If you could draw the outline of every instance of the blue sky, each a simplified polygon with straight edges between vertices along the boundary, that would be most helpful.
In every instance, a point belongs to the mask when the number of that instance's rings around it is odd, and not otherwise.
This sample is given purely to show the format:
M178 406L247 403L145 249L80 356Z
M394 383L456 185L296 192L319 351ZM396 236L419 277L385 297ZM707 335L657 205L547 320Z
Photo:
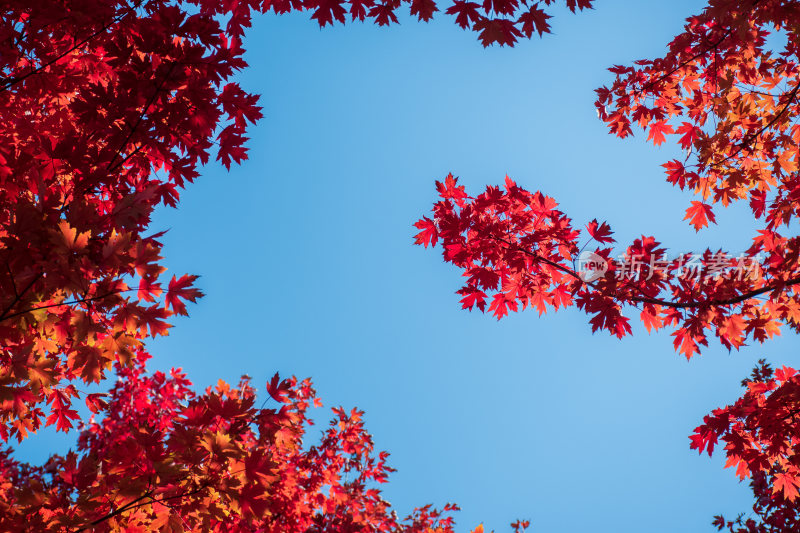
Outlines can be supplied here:
M587 317L574 309L540 318L536 312L519 313L498 322L493 317L459 310L460 272L443 262L439 251L413 246L414 223L436 200L433 182L453 171L473 194L509 175L524 187L553 196L579 227L595 217L610 222L620 243L653 234L673 252L721 248L737 253L747 246L751 233L745 209L718 211L719 227L697 234L682 218L691 196L666 184L661 164L676 154L676 147L646 145L643 134L623 141L609 135L593 109L594 89L611 80L607 67L661 54L686 17L702 8L701 1L663 2L608 0L579 15L557 10L552 35L511 48L482 49L474 34L460 30L447 15L425 25L407 18L388 30L363 23L320 30L306 15L257 18L245 43L251 68L238 77L244 89L261 94L265 118L251 131L250 160L228 172L214 164L183 195L178 210L159 210L151 228L169 231L163 242L171 272L199 274L206 297L189 309L191 318L178 320L169 337L149 343L153 368L183 367L199 388L248 373L260 387L275 372L312 377L325 405L363 408L378 449L389 450L396 472L383 490L402 516L416 505L456 502L464 509L456 517L460 531L481 523L500 532L515 518L529 518L538 532L624 532L711 531L712 514L745 512L752 504L748 490L721 461L689 450L688 434L710 410L738 398L740 381L760 356L776 364L790 364L799 342L788 331L777 341L731 353L714 344L691 363L675 353L668 332L649 335L638 324L624 341L591 332ZM47 430L21 445L16 457L37 461L50 452L64 452L73 440ZM323 426L329 413L322 408L315 416Z

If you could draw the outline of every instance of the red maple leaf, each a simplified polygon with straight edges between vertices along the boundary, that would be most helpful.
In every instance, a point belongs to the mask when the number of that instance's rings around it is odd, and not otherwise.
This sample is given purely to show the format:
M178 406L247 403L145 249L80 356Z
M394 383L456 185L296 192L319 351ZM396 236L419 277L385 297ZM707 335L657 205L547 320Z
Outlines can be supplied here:
M492 19L485 17L481 17L474 25L474 29L479 32L479 37L483 46L487 47L497 43L501 46L513 46L516 42L518 37L522 37L521 31L517 28L512 20L501 18L496 18Z
M532 5L529 10L521 14L517 22L522 23L521 31L526 37L530 38L535 31L539 34L540 38L544 33L550 33L550 26L547 21L551 17L536 5Z
M183 275L179 280L174 275L169 283L165 298L165 303L167 308L172 307L174 312L183 315L188 315L185 305L183 301L187 300L192 302L196 302L197 298L202 297L203 293L192 286L199 276L191 275Z
M800 487L800 482L795 475L784 473L776 473L773 479L773 492L783 492L783 497L790 501L794 501L798 496L798 487Z
M435 223L427 217L423 217L413 225L418 229L423 230L415 236L415 244L422 245L426 248L430 245L435 246L438 239L438 230Z
M586 225L587 230L593 239L601 243L612 243L616 241L610 236L614 233L611 230L609 225L605 222L598 224L597 220L594 219Z
M412 16L416 15L419 20L428 21L432 19L434 14L438 9L434 0L411 0L411 4L410 13Z
M652 140L654 145L658 145L662 144L665 140L665 134L673 133L674 131L671 125L667 124L666 121L657 121L650 124L649 132L647 140Z
M457 24L464 29L467 29L480 20L482 17L478 11L480 5L474 2L459 0L455 0L452 5L444 12L447 14L456 15L456 24Z
M689 122L683 122L676 132L678 134L683 134L678 143L685 149L688 150L692 147L694 142L701 130Z
M711 206L699 201L692 201L691 206L687 208L684 220L689 219L697 232L702 228L708 226L709 221L715 224L716 220L711 207Z

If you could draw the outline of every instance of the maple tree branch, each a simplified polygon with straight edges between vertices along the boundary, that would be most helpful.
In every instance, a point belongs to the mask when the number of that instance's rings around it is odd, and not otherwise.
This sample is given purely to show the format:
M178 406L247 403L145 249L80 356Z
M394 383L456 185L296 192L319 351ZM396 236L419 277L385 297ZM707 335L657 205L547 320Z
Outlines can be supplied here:
M569 268L541 256L533 252L524 249L502 238L490 236L490 238L500 241L537 260L545 263L573 277L582 283L586 284L594 288L594 284L583 280L576 272Z
M19 33L14 41L13 45L16 49L21 42L30 26L31 21L29 17L22 25L23 26L19 29ZM12 26L13 29L17 29L15 27L18 23L14 23ZM63 20L64 16L61 20Z
M121 145L117 150L106 168L106 172L110 172L113 164L123 151L143 120L147 112L147 110L154 102L160 93L164 85L169 78L178 63L173 61L164 77L158 83L154 92L143 107L135 123L124 140ZM116 165L113 169L117 169Z
M15 296L18 298L20 297L17 288L13 273L8 262L6 260L6 267L9 274L10 279Z
M688 308L695 308L707 305L710 306L721 306L737 304L765 293L775 290L779 285L769 285L731 298L719 300L708 300L704 302L677 302L655 298L630 296L628 299L639 302L655 304L675 308L685 309ZM785 287L792 286L800 283L800 277L789 280L785 284L781 284Z
M25 36L26 31L30 35L34 31L39 33L47 29L48 27L53 26L67 19L69 17L65 15L65 16L55 20L47 23L34 30L30 29L30 24L23 28L18 38L15 43L15 47L19 46ZM30 17L27 21L31 21Z
M742 426L748 431L754 431L759 428L759 424L752 425L750 422L754 422L752 417L755 415L748 415L746 421ZM793 419L796 415L800 414L800 408L796 408L790 410L788 414L779 419L781 421L788 421L789 419Z
M169 509L177 516L178 516L183 524L186 531L191 531L191 527L186 521L178 510L170 504L165 503L165 500L157 501L150 495L150 500L154 503L160 503Z
M679 309L692 309L704 306L721 306L737 304L781 287L788 287L800 284L800 277L790 279L785 282L765 286L759 289L744 293L738 296L726 299L686 302L680 302L644 296L627 296L611 295L622 302L629 301L654 304ZM589 287L599 290L594 283L585 281L574 270L540 256L534 252L528 251L499 237L491 237L492 239L500 241L533 258L568 274Z
M735 86L743 93L753 94L775 98L781 98L787 93L785 92L779 94L775 94L745 87L746 84L739 84Z
M140 143L134 150L128 154L118 162L111 167L106 170L110 173L114 171L118 168L123 165L145 147L145 143Z
M732 34L733 30L731 27L718 41L711 44L706 48L698 52L669 71L661 75L654 80L652 80L640 88L634 91L634 96L638 96L657 83L665 79L695 60L709 52L712 49L716 49L727 38Z
M125 156L119 162L115 162L125 148L143 120L147 110L153 103L162 90L163 86L169 78L174 69L179 63L178 61L173 61L168 71L158 84L153 94L143 107L138 117L136 122L131 128L128 134L107 165L105 171L107 174L115 171L143 149L147 143L143 142L138 145L135 149ZM87 194L94 189L95 185L90 185L82 194ZM66 203L61 206L61 213L68 207ZM112 215L112 213L107 213L107 217Z
M209 487L211 483L207 482L196 489L168 497L157 499L152 497L153 491L151 490L120 508L102 517L79 529L75 530L75 533L80 533L100 524L107 520L126 512L147 505L152 505L152 503L160 503L193 495L198 493ZM148 498L149 502L139 503Z
M75 533L80 533L89 529L103 522L127 511L131 509L136 508L145 504L134 505L143 500L151 496L152 491L148 491L148 492L125 505L102 517L79 529L77 529Z
M711 166L718 166L722 165L739 154L768 129L775 124L788 109L797 95L800 88L800 80L789 94L789 98L786 103L778 113L766 124L756 132L744 139L734 152L717 163L712 163Z
M648 83L641 88L634 91L634 96L639 96L644 91L648 89L657 83L670 76L685 66L707 53L712 49L716 51L720 44L733 33L733 28L729 28L727 32L717 41L711 44L707 47L679 64L674 68ZM751 10L762 1L760 0L755 0L750 7Z
M17 294L14 299L6 308L0 316L0 321L4 320L12 316L16 316L16 314L12 315L7 315L11 310L21 299L27 291L31 289L34 284L43 276L43 273L39 273L38 275L34 277L28 285L23 289L21 293Z
M119 162L115 162L122 152L140 125L146 113L146 111L153 103L178 62L174 61L166 75L157 86L155 91L149 100L143 108L136 122L117 151L109 162L106 168L106 173L110 173L115 171L138 153L145 147L147 143L143 142L138 145L135 149L125 156ZM86 188L85 194L94 189L95 185ZM64 204L61 209L62 212L68 205ZM109 216L113 213L110 213L106 216Z
M0 94L13 86L23 81L29 77L48 68L55 63L86 44L99 35L107 31L110 27L124 19L129 13L133 12L137 9L143 0L139 0L135 5L131 7L123 14L117 16L99 30L73 46L69 49L56 57L23 75L18 77L13 76L7 79L6 83L0 86Z
M103 295L87 298L69 301L60 303L34 307L8 315L0 315L0 321L9 319L35 311L49 308L90 302L103 299L109 296L139 289L132 288L121 290L113 291Z

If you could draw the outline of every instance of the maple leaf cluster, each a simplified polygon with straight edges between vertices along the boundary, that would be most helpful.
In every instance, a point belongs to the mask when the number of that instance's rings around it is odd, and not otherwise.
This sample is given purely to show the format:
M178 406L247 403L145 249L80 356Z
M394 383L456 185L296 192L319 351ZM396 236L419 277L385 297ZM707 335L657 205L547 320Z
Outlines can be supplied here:
M70 406L79 393L65 381L101 382L115 361L129 360L146 337L167 334L170 315L187 313L185 303L201 296L193 276L165 278L158 234L146 234L151 214L157 205L177 206L180 189L192 182L213 155L227 168L246 159L246 127L262 117L257 96L244 91L231 77L246 66L241 40L254 12L308 10L322 27L334 19L344 22L344 2L190 1L149 0L98 2L94 1L12 0L0 7L0 99L0 264L0 439L23 438L46 422L68 430L77 416ZM480 31L484 43L513 44L515 34L547 31L543 9L555 1L493 0L482 5L457 1L449 9L460 25ZM352 20L370 18L382 25L397 20L394 13L403 2L348 2ZM438 8L431 0L409 2L412 13L427 21ZM590 7L589 0L565 0L571 11ZM49 404L49 414L40 405Z
M309 406L320 405L309 381L272 379L266 391L277 407L257 407L255 390L246 378L235 388L223 383L197 394L182 371L147 374L145 339L168 333L170 317L187 314L186 304L203 296L193 275L166 276L159 233L148 233L151 215L158 205L177 206L182 188L194 181L213 156L227 168L246 159L246 128L262 117L257 98L230 79L246 66L242 38L253 12L311 10L321 26L327 24L324 5L337 12L333 3L192 0L79 1L11 0L0 6L0 339L0 439L21 441L47 424L63 432L81 426L77 449L37 467L14 460L11 448L0 453L0 531L303 531L451 533L455 504L439 510L425 505L401 521L377 488L390 474L386 452L376 453L359 410L333 409L334 419L317 444L305 443ZM382 25L400 5L357 4ZM108 394L85 394L79 383L96 384L114 375L118 380ZM412 12L426 20L435 8L431 3L412 2ZM80 397L95 415L82 422L73 402ZM512 14L518 3L496 4L484 8ZM521 532L529 523L516 521L511 527Z
M561 2L554 0L485 0L479 3L467 0L452 0L442 7L445 14L455 16L455 23L463 29L476 32L482 45L486 48L496 43L502 46L513 46L522 38L530 38L535 34L541 36L552 31L548 20L553 17L547 13L548 6L562 2L572 12L592 8L593 0L565 0ZM370 19L380 26L400 23L396 13L406 3L411 16L427 23L441 7L433 0L308 0L301 2L297 0L280 0L266 3L266 8L270 8L276 13L284 13L294 10L312 10L311 18L317 21L321 27L338 22L344 24L348 18L352 21Z
M541 313L575 305L591 316L592 331L604 330L620 338L631 333L630 319L624 312L633 309L649 330L673 327L674 347L690 359L713 336L729 349L742 347L747 340L765 341L780 332L779 325L796 321L800 307L795 289L800 273L795 261L788 272L784 253L798 244L784 239L778 246L764 247L760 235L749 252L754 254L768 250L765 265L755 265L751 274L708 277L678 275L683 267L682 258L673 259L660 270L653 269L640 276L620 276L620 264L610 260L611 246L595 247L593 253L609 262L609 267L603 276L592 282L585 282L574 263L580 249L593 242L602 245L615 243L609 224L593 221L586 225L586 243L580 247L582 231L573 227L570 219L557 209L557 202L539 192L530 193L507 177L503 188L490 186L480 195L471 198L450 174L443 183L436 182L441 200L434 205L433 218L423 217L417 224L416 242L427 247L441 241L444 259L461 269L466 280L462 288L458 290L463 308L492 312L499 320L510 312L532 307ZM645 267L665 256L665 248L653 237L642 236L625 249L625 257L634 257ZM700 265L711 266L717 257L710 249L702 254ZM771 296L766 302L755 298L763 293ZM737 263L731 258L730 268Z
M256 394L247 376L234 388L223 382L198 394L181 371L145 373L146 352L139 350L130 366L117 365L119 380L102 402L100 422L91 421L80 436L77 449L63 456L55 455L41 468L17 462L6 452L0 458L0 519L2 531L34 530L43 532L80 531L256 531L280 533L325 531L434 533L452 533L453 517L442 514L459 509L450 503L441 511L425 506L401 521L377 488L392 472L385 452L376 453L359 410L332 409L335 416L317 444L305 446L303 437L313 421L308 416L309 407L321 405L309 380L273 378L266 388L273 406L256 407Z
M0 436L20 439L39 428L46 414L39 404L51 405L47 421L66 431L77 414L69 407L79 391L69 381L100 382L115 363L129 361L147 336L166 335L170 315L186 313L185 301L195 301L202 293L193 286L197 276L164 277L159 234L146 234L153 209L160 204L176 206L180 189L198 176L198 166L207 163L215 143L217 159L227 166L245 157L244 134L246 126L261 117L256 98L227 79L244 65L236 21L221 25L223 7L208 1L193 15L185 7L166 1L94 2L17 1L3 3L0 33L3 51L0 61L0 185Z
M374 486L387 478L386 454L375 455L358 410L334 409L334 420L318 445L302 447L308 408L316 400L309 381L273 379L267 389L280 408L255 408L255 392L246 378L235 389L223 383L198 395L181 372L146 374L145 338L168 333L169 319L202 295L191 275L165 277L158 234L147 234L151 214L157 205L177 206L180 191L214 155L227 168L247 158L246 128L262 117L256 98L230 79L245 66L241 42L255 12L309 11L318 24L370 19L380 25L395 23L402 0L177 1L161 0L64 2L11 0L0 7L0 204L0 438L21 440L47 423L67 432L79 418L71 403L82 394L73 382L98 383L114 371L120 379L108 395L84 395L85 404L100 418L84 427L77 450L38 467L17 462L6 452L0 460L0 524L7 530L181 531L187 529L227 531L452 531L452 518L426 506L400 522ZM597 112L613 134L628 137L636 124L656 146L675 136L687 157L665 163L667 182L696 194L684 217L697 231L717 221L713 209L746 199L759 229L746 254L764 259L750 276L680 277L678 259L648 276L623 277L610 258L615 241L610 226L595 220L578 229L550 197L523 189L510 179L472 198L452 175L436 185L440 197L431 216L417 221L417 244L443 247L444 259L464 271L461 306L491 312L498 318L530 306L540 312L575 305L590 315L591 328L622 337L631 333L629 313L635 312L648 330L671 328L676 350L691 359L712 336L729 349L772 338L783 324L800 331L800 238L788 231L800 199L799 3L774 0L713 0L700 15L690 17L663 57L612 68L614 83L597 90ZM740 476L752 476L755 518L715 519L717 527L734 531L795 531L800 480L795 421L800 382L793 368L774 371L764 364L756 369L741 400L708 416L692 437L692 447L711 453L719 439ZM481 3L455 0L443 9L463 28L477 32L483 45L514 45L518 38L549 32L547 8L556 1L491 0ZM574 266L575 255L592 243L593 254L611 265L597 280L585 281ZM666 251L654 237L643 236L624 248L624 255L651 264ZM407 0L411 15L428 21L440 7L432 0ZM770 31L787 37L781 51L771 49ZM592 7L590 0L564 0L571 11ZM710 267L716 255L709 249L702 254L702 264Z
M800 457L798 447L800 440L800 402L800 375L794 368L784 367L774 370L762 358L749 377L741 382L746 391L734 404L714 410L690 436L692 448L712 454L716 445L722 441L727 461L725 466L735 468L739 479L751 478L750 484L755 496L754 517L739 516L733 519L716 516L713 523L720 530L727 529L732 533L743 533L753 531L795 531L800 529L800 502L798 490L800 486Z
M466 279L458 292L463 308L492 312L498 319L531 306L542 312L574 305L589 315L592 331L604 330L620 338L631 333L630 318L635 314L648 330L671 329L675 349L690 359L713 337L729 350L753 341L763 342L781 333L781 326L800 331L800 239L790 227L800 213L800 2L764 0L714 0L698 15L688 18L683 32L673 38L664 57L610 68L615 81L596 90L598 117L608 125L610 133L623 138L640 128L657 147L672 138L686 151L685 158L665 162L666 182L696 195L684 217L697 231L716 221L714 209L746 200L757 228L745 256L753 267L748 275L682 276L683 258L670 259L660 270L651 266L665 256L666 248L652 236L643 236L622 249L622 256L639 260L645 275L626 275L611 258L614 241L609 225L595 221L577 229L552 199L539 192L527 192L507 177L504 187L489 186L482 194L471 197L452 175L436 183L439 196L431 215L416 222L416 243L426 247L441 244L444 260L456 266ZM764 362L747 384L747 393L733 405L713 411L692 437L692 447L711 453L718 439L725 440L729 466L736 466L740 477L751 476L756 503L753 518L715 519L714 525L737 532L787 532L800 530L798 431L797 421L800 379L791 367L768 373ZM606 262L607 269L590 282L574 264L581 249ZM707 249L700 255L699 267L713 267L720 254ZM735 266L735 259L722 264L723 269Z

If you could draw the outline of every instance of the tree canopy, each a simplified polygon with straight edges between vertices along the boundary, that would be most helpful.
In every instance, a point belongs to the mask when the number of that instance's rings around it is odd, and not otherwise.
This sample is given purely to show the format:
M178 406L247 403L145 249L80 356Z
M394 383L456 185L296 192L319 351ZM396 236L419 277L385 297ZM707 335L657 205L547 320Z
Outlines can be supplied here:
M42 0L5 2L0 21L0 302L0 439L19 442L46 424L68 432L80 418L72 402L81 398L97 417L83 422L78 449L38 467L18 462L6 451L0 458L0 524L5 530L70 531L452 531L454 505L418 508L401 521L376 488L391 472L385 452L376 452L357 410L334 409L332 422L317 445L305 445L309 406L318 402L309 380L272 378L260 408L249 379L195 393L183 372L147 372L146 338L167 334L171 319L202 296L193 274L166 277L159 233L149 233L152 213L158 205L176 206L182 191L213 157L228 168L247 159L247 128L262 118L257 96L242 89L232 76L246 67L241 41L255 13L306 11L319 26L367 19L381 26L396 23L400 7L425 22L441 10L477 36L483 46L506 45L550 31L548 13L556 1L453 1L440 6L431 0L215 1L148 0L103 2ZM672 138L687 152L684 158L663 163L668 183L696 194L683 218L698 231L716 222L715 211L744 200L759 227L746 254L735 257L720 249L673 257L653 235L636 239L615 259L612 227L596 219L576 226L549 196L521 188L510 178L473 197L451 174L436 184L439 198L431 214L417 221L417 244L443 247L444 260L461 269L466 281L458 291L463 308L492 312L498 319L531 306L540 313L574 305L589 315L592 329L621 337L631 334L630 316L637 316L649 330L670 329L676 351L691 359L712 340L731 350L800 326L800 242L790 226L798 211L800 188L798 75L800 3L775 0L712 0L672 41L663 57L610 68L614 81L597 90L596 111L613 135L626 138L638 127L656 147ZM720 441L739 478L750 478L756 502L751 517L715 518L715 526L735 532L796 530L800 464L797 454L800 374L788 366L775 370L764 360L745 381L743 397L707 416L691 437L691 447L711 455ZM113 376L119 378L108 394L85 394L78 388ZM589 0L561 1L573 13L593 6Z
M797 100L800 39L798 32L798 4L754 0L746 2L716 1L688 20L683 32L670 42L665 56L610 68L614 82L596 90L598 115L612 134L624 139L638 126L656 147L671 137L686 151L684 159L664 162L667 182L695 194L683 218L698 231L716 222L714 211L745 200L758 228L746 253L736 257L721 249L671 256L657 237L644 235L625 247L617 260L613 258L613 232L608 224L592 220L581 230L559 208L555 200L539 192L529 193L506 176L503 187L491 186L473 198L451 175L436 184L439 197L431 216L418 220L417 245L442 245L444 260L461 269L466 280L459 292L463 308L492 312L498 319L529 306L543 312L574 305L589 315L592 331L604 330L620 338L632 333L630 315L635 314L648 330L670 329L675 349L689 359L713 338L730 350L752 341L762 343L780 333L781 325L799 331L800 239L790 227L799 212L798 152L800 104ZM773 370L764 360L743 383L746 392L735 404L712 412L691 436L691 447L711 454L718 439L724 442L728 466L736 466L739 478L752 477L755 518L716 518L715 525L735 531L792 531L797 528L798 464L797 388L800 378L792 367Z

